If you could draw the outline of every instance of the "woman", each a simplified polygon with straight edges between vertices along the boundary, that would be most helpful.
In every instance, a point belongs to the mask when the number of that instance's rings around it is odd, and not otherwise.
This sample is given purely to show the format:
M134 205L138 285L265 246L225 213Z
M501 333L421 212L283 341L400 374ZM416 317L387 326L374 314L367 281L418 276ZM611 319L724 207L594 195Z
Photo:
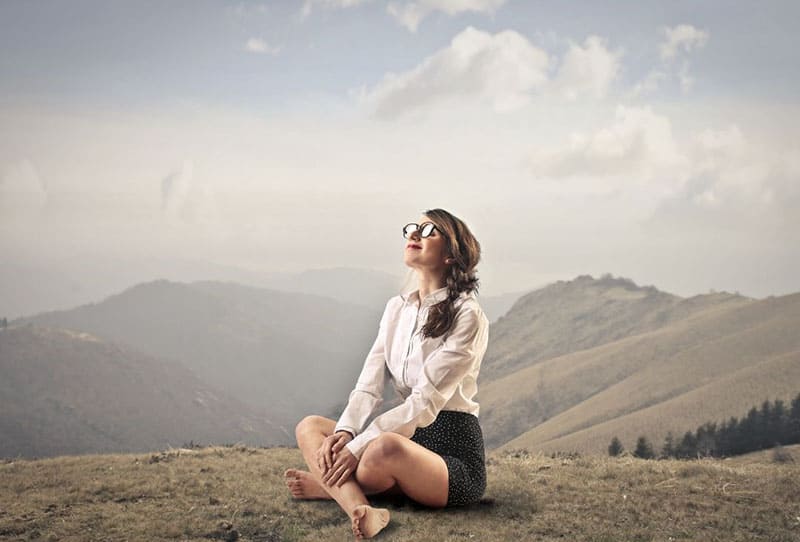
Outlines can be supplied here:
M389 523L389 510L371 507L365 495L401 493L426 506L441 507L473 503L480 499L486 487L483 439L477 419L479 406L473 399L477 391L476 379L488 342L488 321L475 297L479 282L475 273L480 257L480 245L463 221L442 209L426 210L419 222L404 226L404 263L416 271L419 288L408 294L395 296L387 302L376 339L339 421L316 416L305 417L296 428L296 438L310 471L286 470L286 483L296 499L335 499L351 519L353 533L357 539L373 537ZM384 377L387 371L404 402L365 423L382 401Z

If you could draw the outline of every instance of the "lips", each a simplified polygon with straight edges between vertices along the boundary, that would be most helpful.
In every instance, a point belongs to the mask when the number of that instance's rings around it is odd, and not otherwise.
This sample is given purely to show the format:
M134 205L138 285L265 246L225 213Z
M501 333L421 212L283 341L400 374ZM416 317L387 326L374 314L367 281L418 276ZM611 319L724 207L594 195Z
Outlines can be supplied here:
M407 248L421 249L422 248L421 245L413 244L409 244L408 243Z

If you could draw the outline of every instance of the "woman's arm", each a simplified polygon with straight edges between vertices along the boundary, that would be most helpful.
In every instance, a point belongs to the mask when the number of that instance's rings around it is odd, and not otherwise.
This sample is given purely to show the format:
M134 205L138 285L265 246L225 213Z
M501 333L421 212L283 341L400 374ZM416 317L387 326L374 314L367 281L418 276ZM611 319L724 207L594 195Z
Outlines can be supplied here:
M371 424L351 441L346 446L355 457L360 458L368 443L382 432L391 431L408 437L412 437L417 427L428 425L434 421L439 412L455 392L462 379L475 365L481 361L488 345L488 320L478 308L462 305L452 329L441 348L424 361L420 375L411 393L403 403L375 418Z

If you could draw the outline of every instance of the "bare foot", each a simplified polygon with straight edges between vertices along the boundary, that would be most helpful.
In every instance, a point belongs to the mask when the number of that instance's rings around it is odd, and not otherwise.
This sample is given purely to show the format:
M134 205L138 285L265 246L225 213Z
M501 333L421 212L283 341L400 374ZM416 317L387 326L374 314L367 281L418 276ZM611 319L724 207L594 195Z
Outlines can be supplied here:
M286 485L290 490L294 498L307 500L320 499L330 499L332 498L313 476L310 472L293 469L287 469L284 474Z
M352 530L357 540L364 538L371 538L378 534L389 522L390 516L388 509L374 508L369 505L359 505L353 509L352 518Z

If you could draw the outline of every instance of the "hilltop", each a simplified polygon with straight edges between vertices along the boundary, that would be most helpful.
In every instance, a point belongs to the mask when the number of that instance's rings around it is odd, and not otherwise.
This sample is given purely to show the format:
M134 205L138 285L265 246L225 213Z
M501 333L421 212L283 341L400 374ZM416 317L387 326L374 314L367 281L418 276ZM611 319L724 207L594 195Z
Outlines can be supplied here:
M532 540L609 541L788 541L800 538L800 484L800 464L755 461L745 464L716 460L688 461L648 461L625 457L555 457L516 451L488 455L488 488L482 503L461 509L427 510L402 501L382 501L392 513L392 524L375 540L392 541ZM0 462L0 534L1 538L74 541L173 540L233 540L271 542L350 540L348 522L336 504L328 501L294 502L283 485L282 473L288 466L302 467L299 450L291 448L263 449L235 446L136 454L94 455Z
M482 370L478 397L488 445L492 447L527 448L546 452L574 451L603 454L613 435L632 442L641 434L660 445L668 431L680 435L702 423L743 415L749 408L767 399L792 400L800 385L800 293L760 300L725 293L716 293L685 299L649 287L639 287L627 279L602 278L598 280L583 276L566 283L557 283L523 297L490 331L490 346Z

